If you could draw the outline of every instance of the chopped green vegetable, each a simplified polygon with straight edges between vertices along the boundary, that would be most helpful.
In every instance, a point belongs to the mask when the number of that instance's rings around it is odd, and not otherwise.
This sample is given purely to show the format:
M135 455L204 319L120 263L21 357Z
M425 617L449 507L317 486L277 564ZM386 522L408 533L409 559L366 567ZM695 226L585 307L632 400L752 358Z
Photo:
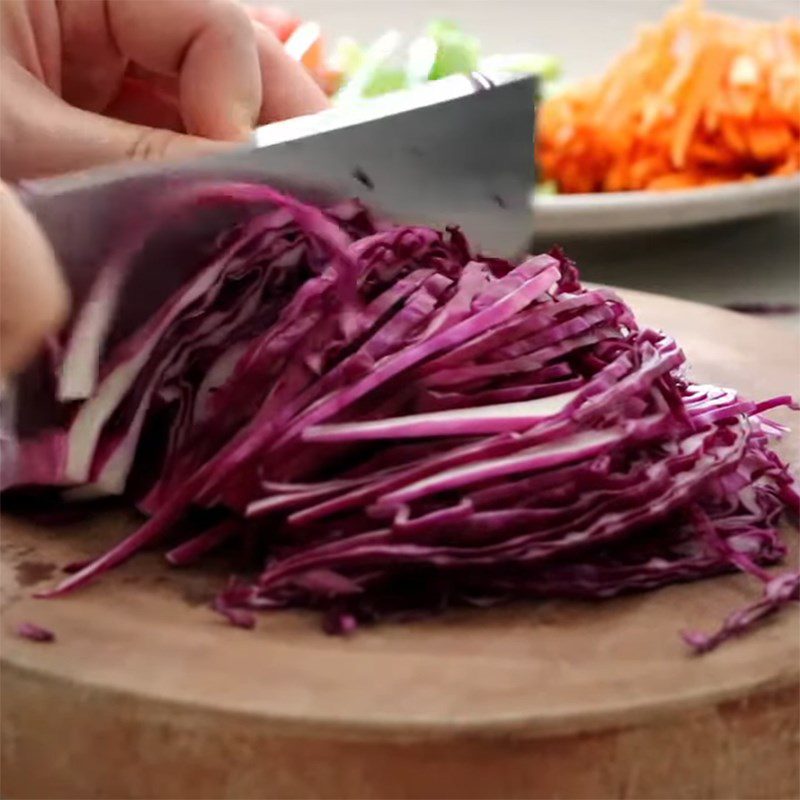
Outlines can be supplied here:
M547 81L555 80L561 75L561 64L559 59L550 55L538 53L521 53L517 54L488 56L480 61L480 69L490 71L518 72L537 75Z
M344 55L353 69L349 74L345 68L345 82L336 97L337 102L352 102L362 98L375 96L404 88L406 83L404 71L390 66L390 59L396 52L401 42L401 35L396 31L389 31L380 37L364 51L359 52L359 46L351 40L345 46Z
M437 57L438 49L437 43L431 36L422 36L412 41L408 49L406 68L409 86L415 86L429 81Z
M375 70L370 81L364 86L363 93L363 97L373 97L407 88L407 77L405 72L400 68L395 68L386 66Z
M338 40L333 59L334 65L343 75L341 87L335 98L336 104L344 104L408 88L456 74L468 73L476 70L538 74L546 84L560 75L560 62L554 57L546 54L530 53L481 57L481 47L478 38L465 32L454 22L446 20L434 20L428 24L423 35L414 38L406 45L398 31L389 31L365 48L349 37Z
M456 74L467 73L477 69L480 55L480 45L476 37L466 34L455 23L445 20L440 20L429 23L426 33L436 44L436 56L428 78L434 80Z
M335 50L332 57L333 66L340 70L349 78L360 68L364 60L364 49L360 46L356 40L351 37L342 37L337 41Z

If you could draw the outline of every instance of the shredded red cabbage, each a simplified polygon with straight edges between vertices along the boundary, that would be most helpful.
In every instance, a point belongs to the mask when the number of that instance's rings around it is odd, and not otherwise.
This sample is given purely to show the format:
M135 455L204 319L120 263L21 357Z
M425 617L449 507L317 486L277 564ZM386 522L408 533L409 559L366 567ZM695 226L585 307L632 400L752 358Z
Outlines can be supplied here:
M50 630L30 622L22 622L17 626L16 631L19 636L28 640L41 643L49 643L55 641L56 637L54 633Z
M138 531L65 579L49 596L75 589L149 545L170 540L169 564L189 565L216 548L242 548L254 573L232 579L213 604L234 625L252 627L259 609L305 606L322 610L326 632L347 634L366 622L436 612L454 604L485 605L525 597L605 598L741 569L763 584L764 599L728 618L716 634L683 634L694 650L705 651L798 597L798 573L775 576L764 569L785 559L778 525L786 509L799 510L798 488L769 443L785 430L762 415L772 407L792 404L788 396L753 402L728 389L693 384L683 375L684 354L668 335L639 326L630 308L611 290L582 288L575 265L558 250L514 263L473 253L459 230L377 226L357 202L319 211L259 186L217 186L218 199L270 204L222 239L214 256L141 328L111 348L82 336L70 336L55 361L72 365L103 358L74 381L62 370L59 397L71 399L71 423L21 444L17 483L63 486L74 495L127 493L150 518ZM102 321L102 287L122 284L104 273L90 312ZM106 325L89 324L80 314L72 329L104 335Z

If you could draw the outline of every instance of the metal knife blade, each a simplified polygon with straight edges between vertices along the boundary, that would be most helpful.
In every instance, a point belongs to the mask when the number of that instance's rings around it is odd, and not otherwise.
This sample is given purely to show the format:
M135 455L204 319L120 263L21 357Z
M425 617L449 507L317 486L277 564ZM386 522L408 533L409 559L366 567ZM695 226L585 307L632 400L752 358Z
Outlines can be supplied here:
M339 108L274 124L256 130L253 144L223 155L168 165L130 164L30 182L24 186L24 198L51 240L78 303L103 255L134 215L146 217L148 206L168 185L199 179L243 179L266 183L314 203L328 203L356 196L379 215L393 222L442 227L457 223L478 248L504 256L518 255L532 237L532 218L529 201L534 179L534 153L533 149L535 77L506 76L492 80L476 74L446 78L406 92L380 97L355 108Z

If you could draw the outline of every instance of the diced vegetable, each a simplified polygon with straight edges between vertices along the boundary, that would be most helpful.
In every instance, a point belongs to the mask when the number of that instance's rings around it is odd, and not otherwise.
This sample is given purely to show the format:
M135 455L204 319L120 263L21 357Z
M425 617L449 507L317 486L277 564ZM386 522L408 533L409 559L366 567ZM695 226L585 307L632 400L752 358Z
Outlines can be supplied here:
M480 43L477 38L465 32L453 22L445 20L433 20L422 34L407 43L398 31L388 31L367 48L362 48L353 38L343 38L338 42L331 65L343 75L341 87L336 97L337 104L347 104L362 99L409 88L424 82L436 80L457 74L465 74L478 70L530 73L540 75L545 82L556 78L560 72L559 61L551 56L536 54L497 55L482 58Z
M467 73L477 69L480 55L480 44L476 38L464 32L453 22L445 20L438 20L430 23L425 33L435 44L435 58L428 76L429 80L434 80L446 77L450 75Z
M480 66L481 70L531 74L539 75L544 81L553 81L559 78L561 74L561 62L556 56L534 53L519 53L521 54L499 55L488 56L480 60Z

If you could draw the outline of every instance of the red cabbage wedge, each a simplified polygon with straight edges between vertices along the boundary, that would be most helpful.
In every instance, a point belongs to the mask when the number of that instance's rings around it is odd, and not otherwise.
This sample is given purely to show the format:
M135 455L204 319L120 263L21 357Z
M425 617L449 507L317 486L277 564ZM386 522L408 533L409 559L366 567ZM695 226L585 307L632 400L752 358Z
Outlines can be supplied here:
M763 585L761 599L729 617L715 634L684 633L694 650L706 651L798 597L800 576L767 571L787 554L778 527L784 512L799 509L798 487L769 443L785 431L763 415L790 397L751 401L728 389L692 384L683 374L684 354L668 335L639 326L630 308L611 290L583 288L574 265L559 250L515 263L474 253L460 231L378 225L357 202L320 210L256 185L226 184L202 188L204 202L245 204L253 213L218 240L214 254L159 310L122 341L106 341L107 321L125 282L105 270L68 336L50 350L64 422L20 444L16 484L59 487L67 497L123 493L150 518L135 533L89 563L78 565L48 596L66 594L150 545L162 544L169 565L186 566L223 547L248 552L251 572L232 578L213 605L235 625L252 628L257 610L302 606L321 610L326 632L349 633L363 623L436 612L452 604L486 605L521 598L551 597L601 599L741 569Z

